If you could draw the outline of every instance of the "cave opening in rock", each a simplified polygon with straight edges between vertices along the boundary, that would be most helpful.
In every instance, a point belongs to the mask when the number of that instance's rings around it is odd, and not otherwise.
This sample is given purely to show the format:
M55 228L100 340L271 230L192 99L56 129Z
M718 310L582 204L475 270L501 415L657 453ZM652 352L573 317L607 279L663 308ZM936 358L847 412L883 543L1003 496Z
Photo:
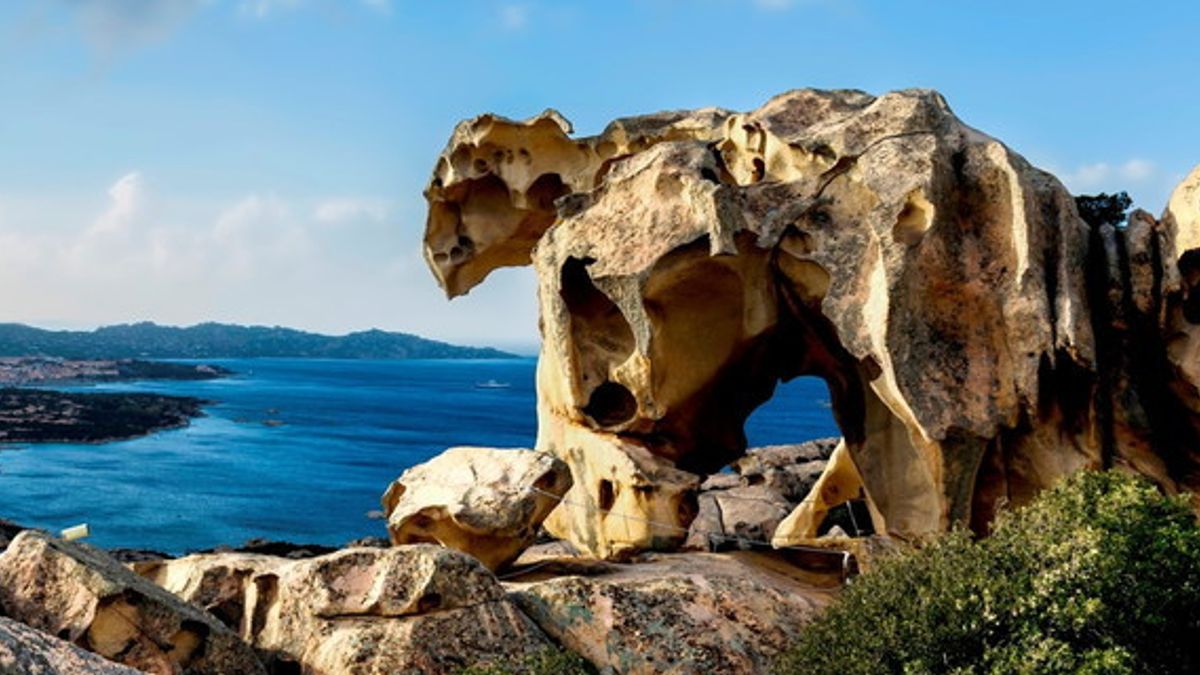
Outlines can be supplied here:
M825 380L816 376L801 376L778 384L771 398L754 410L745 423L745 431L749 449L777 446L791 446L823 441L828 442L812 444L823 448L822 459L826 460L842 433L833 414L832 396ZM863 536L873 533L871 515L864 496L860 494L830 509L824 516L816 532L816 536L825 536L832 531L855 536ZM793 473L792 479L805 485L805 491L811 488L817 478L808 459L797 459L794 466L781 469ZM742 477L752 486L761 481L762 477L753 475ZM807 493L789 495L793 501L797 498L808 498ZM810 448L800 456L806 457L814 450ZM765 456L785 456L781 453L771 453Z

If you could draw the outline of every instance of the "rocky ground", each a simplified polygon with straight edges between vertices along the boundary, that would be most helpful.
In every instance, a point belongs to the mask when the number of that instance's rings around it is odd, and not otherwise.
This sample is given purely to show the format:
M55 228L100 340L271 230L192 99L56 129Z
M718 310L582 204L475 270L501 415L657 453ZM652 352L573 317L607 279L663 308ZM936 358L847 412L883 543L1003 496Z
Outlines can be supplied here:
M404 474L385 497L392 540L363 539L339 549L258 540L176 558L149 551L104 551L0 520L0 673L455 673L486 662L521 669L528 658L560 649L578 654L601 673L750 673L767 671L775 658L838 592L843 569L797 559L794 551L771 551L748 540L768 530L773 511L728 507L715 514L705 507L745 494L786 505L804 497L833 445L829 440L755 450L731 472L713 477L699 497L704 522L693 531L694 550L641 554L623 563L581 556L570 543L532 535L546 512L530 506L569 489L558 465L539 453L456 450L443 455L473 480L457 488L437 458ZM484 556L496 569L457 549L505 550L504 557ZM416 531L447 546L414 542ZM470 527L487 529L488 537L466 537ZM517 483L548 489L512 491Z
M762 672L836 592L838 576L801 571L778 555L755 552L654 554L626 564L585 560L544 545L531 549L512 571L497 577L468 555L432 544L348 548L300 560L258 553L222 552L122 565L101 551L31 531L19 534L0 557L0 618L0 673L120 673L141 671L159 673L452 673L480 663L516 664L547 649L564 648L578 653L603 672L640 673ZM42 664L42 671L24 670L32 663Z

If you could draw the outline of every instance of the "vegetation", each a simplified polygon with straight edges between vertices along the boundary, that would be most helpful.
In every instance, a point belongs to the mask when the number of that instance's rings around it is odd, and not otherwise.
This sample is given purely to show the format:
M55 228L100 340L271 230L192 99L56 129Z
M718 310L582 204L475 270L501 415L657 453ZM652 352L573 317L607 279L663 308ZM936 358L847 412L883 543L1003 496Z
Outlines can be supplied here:
M961 531L942 537L921 548L880 562L875 570L855 580L832 607L814 623L778 665L781 673L873 674L878 673L1200 673L1200 528L1185 497L1166 498L1145 481L1116 472L1082 472L1043 494L1031 506L1001 516L991 536L977 541Z
M191 418L201 415L205 401L195 398L142 393L85 393L63 392L42 389L0 388L0 443L63 442L100 442L138 437L158 430L186 426Z
M590 663L577 654L561 648L548 647L524 659L518 663L487 663L475 665L461 671L461 675L590 675L597 672Z
M1096 195L1083 195L1075 198L1078 211L1083 220L1094 228L1104 225L1121 226L1126 220L1128 211L1133 201L1125 191L1110 195L1106 193Z
M18 324L0 324L0 356L19 356L36 355L83 359L156 358L236 358L273 357L369 359L445 358L499 358L512 356L494 349L456 346L407 334L371 330L340 336L328 336L279 327L244 326L209 323L184 328L140 323L105 327L92 331L49 331Z

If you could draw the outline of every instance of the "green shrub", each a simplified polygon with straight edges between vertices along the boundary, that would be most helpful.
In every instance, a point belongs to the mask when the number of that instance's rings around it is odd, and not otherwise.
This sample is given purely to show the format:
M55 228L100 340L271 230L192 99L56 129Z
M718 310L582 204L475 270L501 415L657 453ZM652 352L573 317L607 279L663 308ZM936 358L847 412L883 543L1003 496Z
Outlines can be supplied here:
M505 663L493 662L477 664L462 671L460 675L591 675L596 672L590 663L577 654L561 648L548 647L516 663Z
M880 562L874 570L856 579L822 617L816 620L778 665L779 672L850 675L884 673L1200 673L1200 528L1185 497L1166 498L1145 481L1116 472L1081 472L1044 493L1028 507L1000 516L990 537L977 541L961 531L949 534L913 551Z

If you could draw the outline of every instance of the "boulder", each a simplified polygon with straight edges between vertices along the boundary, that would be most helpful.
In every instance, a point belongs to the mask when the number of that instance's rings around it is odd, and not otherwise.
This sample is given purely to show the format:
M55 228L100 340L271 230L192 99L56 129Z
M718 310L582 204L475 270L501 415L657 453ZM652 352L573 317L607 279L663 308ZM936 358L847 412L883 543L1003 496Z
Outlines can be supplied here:
M795 505L769 486L755 485L708 491L700 493L698 514L691 524L686 544L688 548L712 551L718 551L730 548L748 549L769 545L778 525L793 509Z
M460 447L450 449L426 462L408 469L388 489L382 499L391 541L399 545L426 542L435 542L474 556L493 570L508 564L534 541L539 527L571 485L572 479L566 464L551 455L527 450Z
M253 651L217 619L131 572L106 554L87 545L65 542L39 532L27 531L18 535L0 557L0 613L63 639L118 663L151 673L238 674L266 673Z
M140 671L109 661L67 642L12 620L0 617L0 675L138 675Z
M244 637L251 635L247 620L246 605L247 592L255 575L274 571L287 562L283 556L239 552L196 553L182 558L134 562L130 566L135 573L188 602L207 611L236 633Z
M742 673L769 672L776 655L794 641L806 624L832 599L834 590L819 579L797 578L795 568L773 557L757 553L716 554L690 553L651 556L635 565L610 565L608 573L565 576L529 582L508 583L511 593L525 612L560 645L585 657L600 671L627 675L673 673Z
M796 503L807 497L826 465L838 443L839 438L825 438L796 444L767 446L749 449L745 456L732 463L731 468L741 479L741 484L751 486L762 485L771 489L787 500Z
M598 557L623 561L644 550L673 550L685 541L689 524L697 512L696 494L702 476L676 468L669 460L655 456L640 445L610 434L576 433L578 429L564 428L564 443L559 446L561 454L570 467L575 482L558 507L553 510L545 522L545 528L557 537L570 541L578 549Z
M962 123L938 93L911 89L875 96L857 91L796 90L745 113L711 109L621 119L594 136L572 137L570 125L553 110L523 122L487 115L460 123L436 164L427 190L426 260L448 296L462 295L498 267L533 263L538 276L542 347L538 368L538 448L564 459L576 480L566 502L546 522L547 529L595 555L613 557L680 544L694 515L699 481L745 455L744 422L781 381L808 374L825 379L844 442L844 456L814 500L867 498L876 530L908 539L966 524L983 533L1000 505L1023 503L1075 469L1122 466L1146 475L1170 492L1200 490L1200 389L1193 327L1200 322L1200 225L1196 173L1177 191L1161 223L1140 215L1126 230L1084 222L1063 184L1000 142ZM617 454L653 471L610 471ZM839 505L820 502L805 518ZM613 528L616 518L640 526Z
M713 474L701 485L698 501L698 514L690 526L686 546L693 549L716 551L732 548L748 549L769 545L779 524L808 496L822 474L839 439L820 439L797 444L768 446L749 449L746 456L731 464L732 472Z
M549 646L544 634L508 600L498 580L476 560L459 552L433 545L406 545L387 548L354 548L301 560L241 553L203 554L138 566L139 571L189 602L208 607L242 635L277 672L321 673L454 673L471 664L492 660L516 662Z

